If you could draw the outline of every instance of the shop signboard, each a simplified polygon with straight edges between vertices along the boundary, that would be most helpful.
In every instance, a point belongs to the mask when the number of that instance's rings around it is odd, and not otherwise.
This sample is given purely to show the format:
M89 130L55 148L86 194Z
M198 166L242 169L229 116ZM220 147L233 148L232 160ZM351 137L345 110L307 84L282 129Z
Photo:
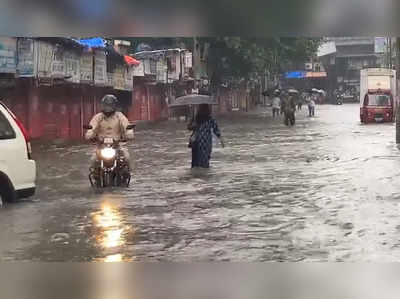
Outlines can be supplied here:
M80 58L77 53L70 51L66 51L64 54L65 71L65 75L67 79L68 82L75 83L80 83Z
M114 71L113 81L113 85L114 89L119 90L125 90L125 67L121 65L117 65Z
M83 83L89 83L93 81L93 53L83 52L80 58L80 82Z
M37 54L37 74L39 78L50 78L51 76L52 71L53 53L54 52L53 45L45 42L40 41L36 41L35 43L35 47Z
M16 72L16 40L15 38L5 37L0 37L0 73L11 73L15 74Z
M106 69L106 56L104 52L102 51L96 51L95 54L95 64L94 73L95 71L94 77L95 85L103 86L107 84L108 84L107 74Z
M167 71L168 69L165 60L161 59L157 61L156 66L156 73L157 73L156 77L156 81L162 83L166 83L167 81Z
M35 55L34 46L34 40L27 38L19 38L17 44L18 59L17 66L17 73L19 77L31 77L35 76L35 58L34 53Z
M289 71L291 72L286 72L285 74L285 78L288 79L298 79L305 78L307 74L306 72L302 71Z
M114 73L110 73L108 72L106 73L107 79L105 85L105 86L109 87L113 87L114 81Z
M323 78L327 77L327 73L325 72L307 72L306 74L306 78Z
M64 78L65 76L65 67L64 54L64 50L62 47L58 46L54 46L53 58L52 65L52 70L51 77L56 78Z
M143 77L145 75L144 72L144 64L141 60L140 63L140 64L136 66L133 66L133 76L136 77Z
M133 87L133 67L129 67L125 68L125 90L132 91Z

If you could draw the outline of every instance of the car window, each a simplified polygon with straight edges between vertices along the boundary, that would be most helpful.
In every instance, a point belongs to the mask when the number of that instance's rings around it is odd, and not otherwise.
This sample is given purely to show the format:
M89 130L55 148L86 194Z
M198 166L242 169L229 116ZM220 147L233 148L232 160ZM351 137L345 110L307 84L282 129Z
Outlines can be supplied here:
M12 139L16 138L16 136L15 132L11 126L11 125L3 113L0 110L0 140L8 139Z

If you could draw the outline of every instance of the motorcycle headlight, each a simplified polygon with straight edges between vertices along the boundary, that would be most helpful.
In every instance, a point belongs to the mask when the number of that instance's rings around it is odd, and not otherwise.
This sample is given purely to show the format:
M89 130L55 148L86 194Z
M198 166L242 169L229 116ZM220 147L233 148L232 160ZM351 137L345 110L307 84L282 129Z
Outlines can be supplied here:
M101 150L101 156L106 159L110 159L114 158L116 154L116 150L112 148L105 148Z

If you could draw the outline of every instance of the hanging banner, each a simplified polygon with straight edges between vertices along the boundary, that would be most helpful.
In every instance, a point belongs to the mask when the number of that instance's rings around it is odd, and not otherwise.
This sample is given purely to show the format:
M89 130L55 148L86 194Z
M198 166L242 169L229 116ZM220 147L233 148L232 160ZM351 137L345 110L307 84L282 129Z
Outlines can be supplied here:
M132 91L133 89L133 67L129 67L125 68L125 90Z
M160 59L161 60L157 61L156 67L157 73L156 77L156 81L162 83L166 83L167 81L167 65L164 60Z
M65 75L68 82L75 83L79 83L80 81L80 58L77 53L71 51L67 51L64 53L65 71Z
M51 77L56 78L64 78L65 76L65 68L64 53L64 49L60 47L55 46L54 48L54 52L52 64L52 70Z
M18 55L17 72L19 77L31 77L35 76L34 49L34 42L32 39L24 38L19 38L17 41L17 51Z
M11 73L15 74L16 72L16 40L15 38L5 37L0 37L0 73Z
M95 85L103 86L107 84L108 78L107 80L106 63L106 56L104 52L102 51L96 51L95 54L95 66L94 70L95 74L94 75Z
M143 77L145 75L144 72L144 65L142 61L139 62L141 63L137 66L133 66L133 76L136 77Z
M53 54L53 50L54 50L52 45L41 41L36 41L35 43L35 47L37 50L37 61L38 59L37 65L38 65L37 69L37 73L38 77L43 78L50 78L51 76L52 70Z
M92 53L83 52L80 58L80 82L83 83L91 83L93 80L93 57Z
M119 65L117 65L114 71L113 81L113 85L114 89L121 90L125 90L125 66Z

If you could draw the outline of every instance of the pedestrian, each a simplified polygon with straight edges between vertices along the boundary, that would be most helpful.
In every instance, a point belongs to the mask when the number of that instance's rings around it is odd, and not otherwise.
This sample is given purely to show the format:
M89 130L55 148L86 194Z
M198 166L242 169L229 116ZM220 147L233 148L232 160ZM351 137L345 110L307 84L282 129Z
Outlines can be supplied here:
M210 106L206 104L201 104L195 117L195 119L190 122L188 126L188 129L193 132L189 142L189 146L192 150L192 168L200 167L201 168L209 168L210 164L209 164L211 156L212 150L212 134L214 133L219 139L221 143L222 147L224 147L224 143L216 120L212 118Z
M279 96L279 91L275 91L274 94L274 96L272 102L272 106L273 118L276 118L274 117L279 116L281 103L281 100Z
M315 104L316 106L314 98L312 97L309 102L308 105L309 113L309 117L314 117L315 113Z
M289 93L287 97L283 100L284 105L284 124L288 126L289 124L293 126L295 123L296 100L296 99L294 95L295 94Z
M287 98L286 92L285 94L284 91L280 97L281 101L280 114L283 115L286 108Z
M298 111L301 111L302 110L303 100L303 95L301 95L299 96L298 94L297 99L297 107Z

